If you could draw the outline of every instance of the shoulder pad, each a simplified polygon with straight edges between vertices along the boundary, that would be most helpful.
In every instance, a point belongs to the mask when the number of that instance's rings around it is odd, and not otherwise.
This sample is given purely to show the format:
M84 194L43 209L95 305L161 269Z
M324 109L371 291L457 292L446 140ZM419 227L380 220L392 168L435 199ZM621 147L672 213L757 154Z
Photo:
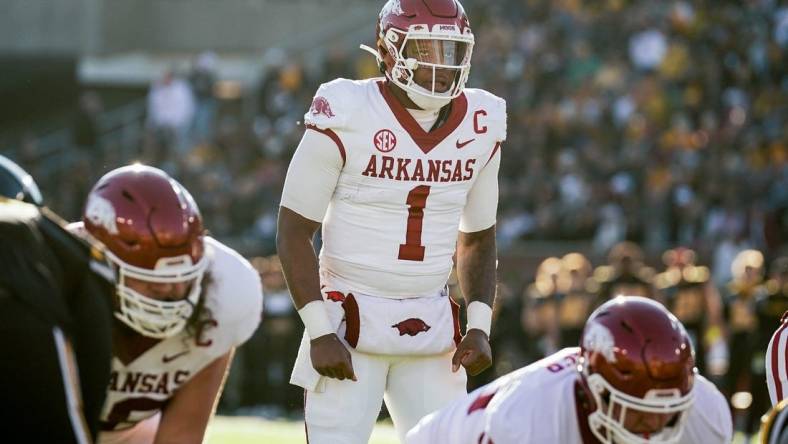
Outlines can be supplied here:
M12 224L27 223L40 217L40 207L15 199L10 199L0 196L0 222Z
M507 137L507 116L506 101L499 97L489 94L493 100L494 107L492 108L495 110L494 117L499 124L497 141L501 142L505 141Z
M321 129L342 129L351 119L349 114L351 109L349 105L352 101L357 92L358 86L356 83L350 80L340 78L321 85L316 92L309 110L304 114L304 120L306 125L313 125Z
M115 285L116 277L113 267L105 254L106 250L103 244L92 238L83 227L80 222L68 224L54 213L42 207L42 217L39 226L42 233L51 249L60 260L66 272L67 278L74 278L81 276L79 267L87 266L94 274L102 278L109 284Z
M486 121L493 126L494 135L496 140L500 142L506 141L507 133L507 113L505 100L483 89L469 88L465 89L466 96L469 100L469 105L472 106L474 105L483 107L487 112Z
M210 269L214 282L211 289L211 306L213 313L220 325L227 325L232 332L224 339L229 341L229 346L239 345L247 340L257 328L262 316L262 302L263 296L260 278L257 272L249 262L234 250L212 238L206 236L206 245L213 251Z

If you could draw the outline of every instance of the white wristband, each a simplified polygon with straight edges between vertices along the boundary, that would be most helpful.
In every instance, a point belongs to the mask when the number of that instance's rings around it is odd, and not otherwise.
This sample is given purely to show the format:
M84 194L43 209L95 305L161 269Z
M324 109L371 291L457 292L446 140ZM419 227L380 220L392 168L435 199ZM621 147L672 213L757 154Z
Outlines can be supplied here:
M467 308L467 321L466 332L471 329L477 329L481 330L489 337L491 329L492 313L492 308L488 305L479 301L472 301Z
M335 329L332 326L323 300L309 302L297 311L304 324L307 332L311 340L325 335L335 333Z

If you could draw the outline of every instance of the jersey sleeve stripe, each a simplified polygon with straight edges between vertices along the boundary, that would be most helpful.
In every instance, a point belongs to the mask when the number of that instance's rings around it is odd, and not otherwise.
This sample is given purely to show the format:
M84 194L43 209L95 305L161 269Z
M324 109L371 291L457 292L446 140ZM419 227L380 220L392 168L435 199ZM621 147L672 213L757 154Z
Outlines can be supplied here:
M788 324L782 324L778 338L777 348L774 352L773 364L775 368L776 384L776 393L778 400L782 400L785 396L785 388L784 384L788 379L788 374L786 370L786 356L785 356L788 337Z
M339 151L342 158L343 166L344 168L346 161L346 153L345 148L341 140L337 134L333 130L329 129L321 129L316 126L311 124L306 125L307 128L318 132L328 136L334 141Z
M774 334L769 345L768 356L771 358L767 360L767 376L769 384L770 397L774 405L785 397L783 382L788 380L788 375L786 372L786 358L781 351L786 349L786 339L788 323L783 323Z
M485 164L485 166L490 162L501 147L501 142L499 141L500 142L496 142L491 154Z
M776 394L778 398L778 401L785 399L787 387L785 383L788 383L788 370L785 365L788 363L788 324L783 324L781 333L779 337L779 346L775 353L777 356L777 368L779 379L777 379L776 389Z
M306 419L304 422L304 430L306 438L306 444L309 444L309 431ZM307 390L305 388L304 393L303 401L304 403L304 417L306 417L307 394Z

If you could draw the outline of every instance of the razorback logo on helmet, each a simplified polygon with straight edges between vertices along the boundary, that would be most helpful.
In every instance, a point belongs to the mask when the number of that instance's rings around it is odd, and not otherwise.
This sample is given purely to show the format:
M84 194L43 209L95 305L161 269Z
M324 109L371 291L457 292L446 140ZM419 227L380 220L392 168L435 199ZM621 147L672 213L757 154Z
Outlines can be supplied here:
M116 212L111 202L101 196L93 195L90 198L86 206L85 217L93 224L104 228L110 234L118 234L118 229L116 223Z
M427 332L431 327L422 320L417 318L410 318L393 325L392 324L392 328L397 328L401 337L406 334L410 336L415 336L422 332Z
M616 362L614 350L615 346L615 341L613 336L609 329L603 325L596 323L592 323L584 334L583 339L583 347L590 352L596 352L600 353L611 363Z
M403 15L404 13L401 4L400 0L389 0L384 6L380 14L382 16L386 14Z
M320 96L316 96L313 100L310 110L312 115L323 115L328 118L335 117L335 115L332 111L330 105L328 101L325 97Z
M344 302L345 300L345 295L342 293L338 291L330 291L326 292L326 298L331 301L336 302Z

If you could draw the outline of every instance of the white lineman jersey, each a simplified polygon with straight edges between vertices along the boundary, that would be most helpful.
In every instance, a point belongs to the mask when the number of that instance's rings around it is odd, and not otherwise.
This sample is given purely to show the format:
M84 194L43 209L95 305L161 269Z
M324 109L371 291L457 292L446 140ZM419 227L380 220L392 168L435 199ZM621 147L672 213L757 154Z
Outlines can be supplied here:
M498 152L506 136L506 108L503 100L483 90L467 89L452 102L451 110L442 126L431 132L425 131L396 99L381 79L358 81L338 79L320 86L305 119L307 127L325 134L333 139L340 151L344 162L334 192L324 216L322 230L323 245L320 255L321 268L365 293L385 297L415 297L434 294L444 286L451 269L458 231L478 231L494 226L495 220L494 209L484 222L464 211L477 178ZM494 195L487 198L497 200L497 187Z
M112 369L107 398L101 416L102 430L118 430L127 429L157 414L178 389L202 369L216 359L247 340L253 333L259 324L262 312L262 292L259 276L251 264L233 250L214 239L205 237L206 254L210 261L206 273L208 286L203 288L204 305L211 313L200 337L194 337L185 331L161 341L130 362L126 363L113 356Z
M424 418L408 433L407 444L517 444L527 442L574 444L587 444L597 442L588 430L583 433L577 405L575 397L575 386L579 377L576 367L579 359L579 348L566 348L544 359L502 377L476 390L445 408ZM697 375L695 379L695 399L679 443L711 444L730 443L732 438L732 424L727 404L721 393L704 377Z

